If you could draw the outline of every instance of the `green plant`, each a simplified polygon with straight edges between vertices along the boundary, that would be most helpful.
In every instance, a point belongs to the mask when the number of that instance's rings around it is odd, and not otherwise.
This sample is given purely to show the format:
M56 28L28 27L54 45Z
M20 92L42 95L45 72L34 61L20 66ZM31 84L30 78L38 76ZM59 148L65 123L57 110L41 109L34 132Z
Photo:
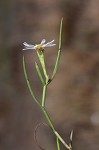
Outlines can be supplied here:
M50 78L46 70L46 64L44 56L44 48L47 47L53 46L56 44L53 44L54 40L45 44L45 39L42 40L40 44L34 45L28 44L25 42L23 43L25 47L23 50L31 49L35 49L37 53L37 55L41 64L43 73L44 73L44 78L41 71L40 70L39 66L35 61L36 70L41 81L43 88L42 96L41 101L41 103L39 103L38 99L35 97L34 92L31 86L28 76L26 68L25 59L23 55L23 65L24 73L27 84L28 87L32 97L36 103L42 111L44 115L47 120L47 121L55 136L56 136L57 150L61 150L60 143L62 143L68 150L72 150L72 139L73 131L71 132L70 139L70 143L68 144L66 143L56 130L53 123L52 122L50 117L45 107L46 99L47 89L48 85L52 82L57 72L59 65L60 58L61 54L62 46L62 24L63 20L62 18L60 26L59 43L59 47L56 61L53 72L51 77Z

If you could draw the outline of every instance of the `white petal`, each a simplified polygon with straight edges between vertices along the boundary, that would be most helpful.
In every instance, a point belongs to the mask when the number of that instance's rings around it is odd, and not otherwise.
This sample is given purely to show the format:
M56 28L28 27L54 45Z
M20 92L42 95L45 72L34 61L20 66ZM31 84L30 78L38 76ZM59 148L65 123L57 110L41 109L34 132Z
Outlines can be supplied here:
M31 44L29 44L25 42L22 44L25 46L23 50L34 49L35 49L35 46Z
M23 48L25 49L21 49L24 50L32 50L29 48Z
M43 46L45 47L49 47L57 45L55 44L49 44L47 45Z
M34 46L34 45L26 43L25 41L23 44L25 46L30 46L28 47L32 46L30 47Z
M51 44L56 40L53 40L47 43L45 44Z
M48 47L56 45L57 44L53 44L54 40L52 40L52 41L45 44L44 43L44 47Z
M41 45L43 45L46 41L47 40L43 39L40 44Z

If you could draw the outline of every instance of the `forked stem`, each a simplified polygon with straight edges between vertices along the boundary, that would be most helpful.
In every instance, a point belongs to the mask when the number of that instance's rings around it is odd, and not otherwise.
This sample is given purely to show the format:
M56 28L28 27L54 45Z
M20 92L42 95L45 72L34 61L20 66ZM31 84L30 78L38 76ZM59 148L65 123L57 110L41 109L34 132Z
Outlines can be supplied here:
M35 96L32 88L31 87L28 77L24 58L23 56L23 66L25 77L28 87L33 99L34 99L38 106L40 107L44 114L45 118L46 118L49 125L53 132L56 137L57 146L57 150L61 150L60 145L60 141L68 150L72 150L72 143L71 141L70 145L67 145L65 141L63 139L55 129L55 128L47 111L45 107L46 102L46 98L47 88L49 84L54 78L58 69L59 65L60 58L62 46L62 23L63 19L61 20L60 29L59 42L59 46L56 62L53 72L52 76L50 79L47 73L46 68L45 62L44 55L43 51L39 52L41 51L37 51L37 54L39 58L39 60L41 64L42 68L45 78L45 81L44 79L41 72L39 67L37 63L35 63L36 69L39 77L43 85L42 100L41 105ZM72 135L73 131L71 134L70 140L72 141Z

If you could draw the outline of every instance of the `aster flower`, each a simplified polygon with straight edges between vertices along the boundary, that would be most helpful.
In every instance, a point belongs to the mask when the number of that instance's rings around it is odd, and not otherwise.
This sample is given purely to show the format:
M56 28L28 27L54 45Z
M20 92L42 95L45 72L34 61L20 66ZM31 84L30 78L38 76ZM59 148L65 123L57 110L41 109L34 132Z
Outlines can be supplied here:
M53 44L54 40L51 41L45 44L46 40L44 39L43 39L40 44L36 44L36 45L29 44L25 42L22 44L25 46L23 50L34 49L39 51L43 51L45 47L50 47L55 45L57 44Z

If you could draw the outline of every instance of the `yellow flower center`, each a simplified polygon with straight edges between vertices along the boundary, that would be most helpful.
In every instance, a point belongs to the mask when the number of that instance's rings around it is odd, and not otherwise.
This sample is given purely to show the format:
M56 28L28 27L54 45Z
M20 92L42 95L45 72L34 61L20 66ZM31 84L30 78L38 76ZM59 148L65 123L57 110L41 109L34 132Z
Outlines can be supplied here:
M44 46L42 45L41 47L40 44L36 44L38 52L39 51L43 51L44 50Z

